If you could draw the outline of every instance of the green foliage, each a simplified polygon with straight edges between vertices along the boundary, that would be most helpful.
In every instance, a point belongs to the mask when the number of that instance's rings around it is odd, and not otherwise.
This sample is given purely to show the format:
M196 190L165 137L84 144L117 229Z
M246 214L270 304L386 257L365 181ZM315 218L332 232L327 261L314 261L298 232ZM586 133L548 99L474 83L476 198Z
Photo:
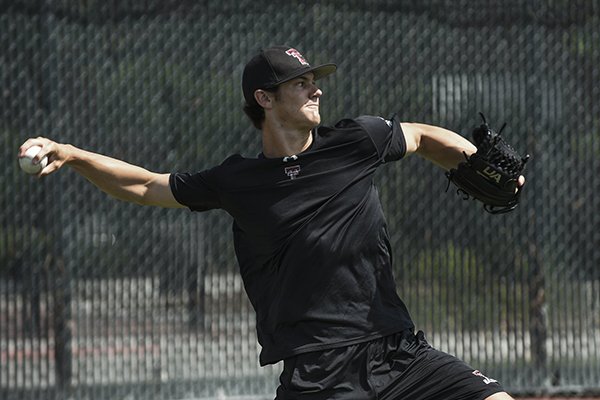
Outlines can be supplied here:
M399 288L402 297L407 304L419 326L428 327L432 329L472 330L485 329L496 330L523 323L523 315L519 305L525 300L522 286L499 278L486 272L485 263L477 257L473 249L457 247L452 241L435 248L421 251L409 270L405 272L402 282L404 286Z
M9 225L0 227L0 276L9 273L15 269L31 268L28 265L44 260L52 242L52 237L41 230L30 226L20 226Z

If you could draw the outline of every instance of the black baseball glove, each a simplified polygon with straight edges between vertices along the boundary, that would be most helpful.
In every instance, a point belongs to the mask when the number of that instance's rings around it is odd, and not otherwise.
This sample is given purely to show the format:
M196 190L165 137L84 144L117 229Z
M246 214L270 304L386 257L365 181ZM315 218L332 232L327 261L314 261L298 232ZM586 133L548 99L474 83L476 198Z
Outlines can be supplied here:
M480 113L484 122L471 133L478 151L470 156L465 155L466 161L460 163L456 169L452 169L446 173L447 179L458 187L457 193L462 194L465 199L474 198L482 202L485 210L493 214L504 213L514 210L517 206L522 188L517 190L517 181L523 171L529 155L523 157L505 141L500 134L506 124L497 133L489 127L484 116Z

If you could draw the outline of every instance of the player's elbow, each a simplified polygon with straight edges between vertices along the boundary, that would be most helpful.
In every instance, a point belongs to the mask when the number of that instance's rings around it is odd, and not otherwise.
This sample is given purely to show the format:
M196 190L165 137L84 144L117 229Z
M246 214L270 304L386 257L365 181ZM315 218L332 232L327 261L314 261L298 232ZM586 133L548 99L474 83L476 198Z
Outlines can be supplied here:
M138 205L147 206L158 205L158 191L156 187L154 173L143 178L138 177L130 182L125 182L118 186L112 188L106 191L109 195L119 200Z
M110 189L108 190L102 190L110 196L118 200L138 205L150 205L146 203L149 202L148 201L145 195L145 188L141 185L134 186L128 186Z
M144 186L142 193L139 200L139 204L143 205L170 208L179 208L183 207L174 197L169 182L170 174L157 174L153 173L152 176Z

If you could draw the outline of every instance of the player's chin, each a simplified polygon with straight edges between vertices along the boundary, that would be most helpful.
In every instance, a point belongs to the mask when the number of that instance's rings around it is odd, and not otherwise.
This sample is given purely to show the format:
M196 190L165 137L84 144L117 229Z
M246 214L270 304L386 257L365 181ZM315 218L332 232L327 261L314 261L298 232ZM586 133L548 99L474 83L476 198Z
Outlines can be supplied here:
M307 116L308 121L314 126L312 127L319 125L321 121L321 117L319 112L318 109L313 109Z

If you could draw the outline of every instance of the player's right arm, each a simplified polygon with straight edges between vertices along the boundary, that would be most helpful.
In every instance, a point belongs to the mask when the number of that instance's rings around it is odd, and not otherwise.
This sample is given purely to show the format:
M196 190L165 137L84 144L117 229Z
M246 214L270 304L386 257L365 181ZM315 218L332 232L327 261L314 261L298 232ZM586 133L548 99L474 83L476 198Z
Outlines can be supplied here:
M35 144L43 147L34 160L36 162L48 155L48 165L38 173L38 177L46 176L67 165L91 182L101 190L114 198L142 205L148 205L172 208L180 208L185 207L175 200L169 184L169 174L156 173L111 157L83 150L69 144L61 144L42 137L27 139L19 149L19 156L24 155L27 149Z

